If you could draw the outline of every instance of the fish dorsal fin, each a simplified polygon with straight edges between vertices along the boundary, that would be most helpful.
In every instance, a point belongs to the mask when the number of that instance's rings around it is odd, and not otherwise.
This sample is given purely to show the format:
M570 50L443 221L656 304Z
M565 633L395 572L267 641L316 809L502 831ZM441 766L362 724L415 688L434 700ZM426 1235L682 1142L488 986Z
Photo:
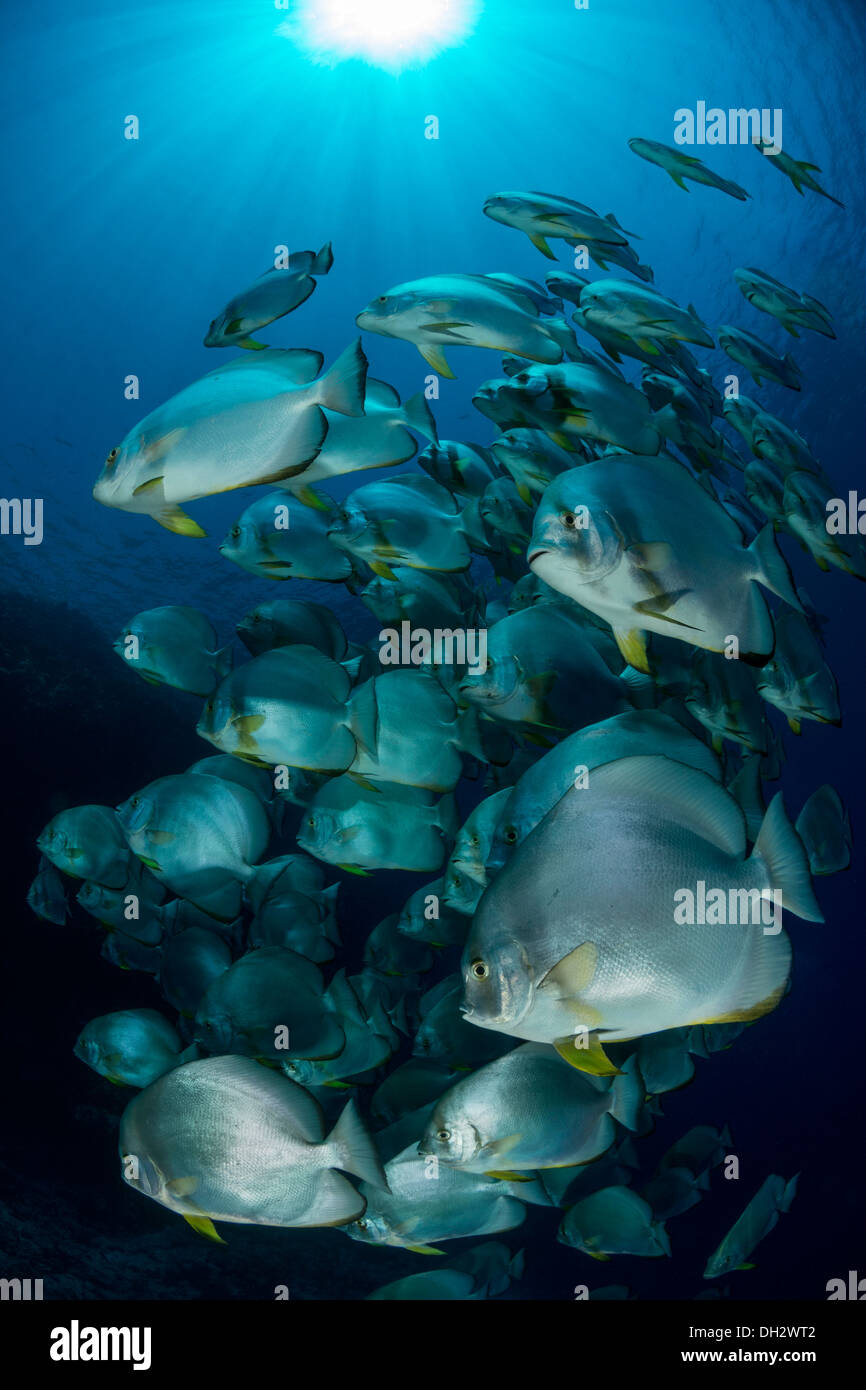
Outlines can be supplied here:
M608 795L645 799L653 810L714 845L724 853L740 859L745 854L746 832L743 812L731 794L708 774L663 756L639 756L619 759L596 768L591 775L595 792L603 791Z
M267 348L249 357L241 357L224 364L208 375L212 377L234 371L260 371L265 368L284 377L286 387L306 385L312 383L320 374L324 361L323 355L316 350L298 349Z

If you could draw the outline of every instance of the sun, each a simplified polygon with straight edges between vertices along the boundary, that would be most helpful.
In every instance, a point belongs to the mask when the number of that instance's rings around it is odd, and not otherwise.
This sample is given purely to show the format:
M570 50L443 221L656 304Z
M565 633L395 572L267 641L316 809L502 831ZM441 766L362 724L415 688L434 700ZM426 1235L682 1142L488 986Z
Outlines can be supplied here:
M412 66L420 66L445 49L459 44L472 30L481 7L480 0L299 0L293 6L291 16L279 26L277 32L292 41L314 61L330 65L353 58L393 72Z

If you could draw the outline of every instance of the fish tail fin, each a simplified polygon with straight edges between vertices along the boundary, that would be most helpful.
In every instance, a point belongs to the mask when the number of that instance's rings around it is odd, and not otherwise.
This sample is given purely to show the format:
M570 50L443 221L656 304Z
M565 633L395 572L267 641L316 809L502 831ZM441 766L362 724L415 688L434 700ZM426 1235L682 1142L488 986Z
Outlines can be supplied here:
M344 351L319 381L318 404L337 413L352 417L364 416L365 387L368 363L359 338Z
M745 201L749 199L751 195L745 190L731 181L725 180L721 180L719 187L731 196L741 201Z
M781 890L783 906L805 920L823 922L824 918L813 892L809 862L805 848L787 817L780 792L770 803L753 850L753 858L757 856L766 864L772 888Z
M779 1202L779 1210L782 1212L788 1212L794 1199L800 1174L798 1173L786 1183L783 1194Z
M852 841L848 812L835 789L826 784L810 796L795 823L795 829L805 848L812 875L827 875L843 871L850 866ZM819 829L813 824L819 820Z
M374 1142L356 1108L354 1101L350 1099L326 1142L336 1149L340 1167L362 1180L386 1191L390 1191L385 1173Z
M789 567L777 544L772 523L768 523L757 535L748 548L748 553L755 562L755 577L761 584L786 602L801 614L804 610L796 592Z
M420 434L435 444L439 443L437 426L425 394L421 390L406 401L403 408L404 422L411 429Z
M312 275L323 275L328 273L332 267L334 258L333 255L331 241L323 245L319 252L315 255L311 269Z
M445 839L451 841L455 839L460 825L460 819L455 798L453 793L447 793L441 797L436 809L436 820Z
M632 1131L638 1130L640 1113L643 1107L645 1090L637 1065L637 1057L634 1053L623 1064L621 1073L613 1078L610 1093L611 1103L609 1108L611 1116Z
M348 717L347 724L354 737L359 748L370 757L375 757L378 731L378 712L374 679L369 679L356 688L349 698L347 706Z

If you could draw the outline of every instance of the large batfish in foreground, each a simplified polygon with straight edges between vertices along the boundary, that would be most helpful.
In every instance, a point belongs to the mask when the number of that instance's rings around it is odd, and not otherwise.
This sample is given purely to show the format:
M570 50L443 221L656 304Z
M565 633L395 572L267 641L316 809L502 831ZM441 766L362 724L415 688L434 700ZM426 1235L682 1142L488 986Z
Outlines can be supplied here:
M823 920L812 890L807 854L786 816L780 794L770 804L751 855L746 857L746 821L736 800L709 775L663 757L623 758L591 771L587 788L569 790L522 844L482 897L463 956L464 1010L470 1022L533 1041L553 1043L564 1058L582 1070L599 1073L617 1070L606 1060L602 1045L692 1024L752 1020L773 1009L786 991L791 959L790 944L770 898L779 889L784 907L809 921ZM722 900L720 911L707 909L704 923L684 910L684 889L696 903L702 883Z
M802 611L785 561L778 550L770 524L746 547L738 524L681 465L665 455L650 459L626 455L609 455L555 478L540 500L528 553L529 565L541 579L610 623L625 661L645 673L649 671L643 634L647 629L720 653L735 635L739 645L739 658L753 665L765 665L774 648L773 622L759 583Z
M289 1079L246 1058L223 1055L189 1063L161 1078L130 1102L120 1121L120 1148L124 1180L135 1189L181 1215L199 1232L219 1241L212 1221L295 1227L341 1225L361 1217L366 1203L342 1172L350 1172L378 1188L386 1182L375 1148L351 1100L326 1138L322 1113L313 1096Z
M285 481L303 470L320 452L329 428L323 407L348 416L363 416L367 362L359 341L348 348L325 374L320 376L323 358L317 351L272 349L235 359L185 388L140 421L108 456L92 491L96 500L111 508L147 514L168 530L192 537L207 534L181 507L182 503L243 487Z

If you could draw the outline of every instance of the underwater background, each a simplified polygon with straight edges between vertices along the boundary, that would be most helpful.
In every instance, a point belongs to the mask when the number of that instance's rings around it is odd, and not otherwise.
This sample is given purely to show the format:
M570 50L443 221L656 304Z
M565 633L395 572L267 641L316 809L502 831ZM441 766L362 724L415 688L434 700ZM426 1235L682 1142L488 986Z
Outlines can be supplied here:
M309 598L333 606L353 641L373 639L380 625L343 587L295 580L278 591L221 558L218 541L255 494L230 494L193 504L208 539L192 541L95 502L90 491L106 454L147 411L216 365L201 337L220 305L270 261L274 246L334 247L335 265L308 302L268 333L271 344L320 349L329 364L357 334L354 315L389 286L441 271L506 271L538 279L551 268L524 238L483 218L483 200L499 188L544 189L586 201L640 234L639 255L654 268L656 288L714 324L732 321L762 332L731 277L735 265L757 265L828 305L837 341L809 334L792 346L804 377L800 395L767 384L759 398L804 435L843 494L862 483L866 173L862 103L866 8L860 1L592 0L584 12L566 0L487 0L465 42L397 75L358 61L319 64L275 31L286 15L269 3L76 3L69 7L3 13L7 72L0 94L6 141L2 495L44 498L43 544L0 536L0 681L3 695L5 1096L0 1194L0 1274L44 1278L46 1298L272 1298L275 1285L288 1284L292 1298L357 1298L421 1266L409 1252L348 1242L339 1232L230 1226L225 1247L207 1245L163 1207L141 1200L120 1181L116 1126L127 1099L72 1056L83 1023L115 1007L160 1007L150 976L119 972L99 956L99 931L37 921L24 901L38 862L35 837L55 811L84 802L117 805L134 789L213 751L196 736L197 698L140 683L110 648L132 613L166 603L201 607L226 643L248 608L271 597ZM530 1206L525 1225L498 1238L526 1253L526 1273L503 1297L569 1300L578 1282L627 1284L640 1298L693 1299L706 1258L767 1174L802 1174L795 1204L756 1255L756 1269L719 1281L741 1299L824 1298L827 1279L865 1270L861 990L866 964L862 914L864 591L837 569L825 574L786 537L781 546L826 625L827 655L841 688L842 729L806 724L800 739L786 734L785 801L794 811L824 781L837 788L850 811L856 849L849 872L817 882L825 924L787 920L795 951L792 994L726 1051L699 1062L693 1083L665 1097L655 1133L638 1141L643 1173L693 1124L730 1125L742 1172L672 1223L673 1260L617 1257L603 1268L554 1241L557 1213ZM706 105L783 108L785 148L822 168L821 181L847 208L795 190L746 145L698 152L752 195L746 204L693 184L687 194L627 149L633 135L671 143L675 109ZM441 437L487 444L496 432L470 405L476 385L499 372L496 354L463 349L433 408ZM425 880L383 871L366 880L339 875L345 960L357 965L365 934ZM372 373L410 397L428 373L412 345L364 335ZM718 383L731 366L719 350L701 359ZM367 478L340 478L327 489L338 499ZM124 377L140 377L140 400L124 400ZM123 139L127 114L140 117L140 140ZM439 140L424 139L429 114L439 117Z

